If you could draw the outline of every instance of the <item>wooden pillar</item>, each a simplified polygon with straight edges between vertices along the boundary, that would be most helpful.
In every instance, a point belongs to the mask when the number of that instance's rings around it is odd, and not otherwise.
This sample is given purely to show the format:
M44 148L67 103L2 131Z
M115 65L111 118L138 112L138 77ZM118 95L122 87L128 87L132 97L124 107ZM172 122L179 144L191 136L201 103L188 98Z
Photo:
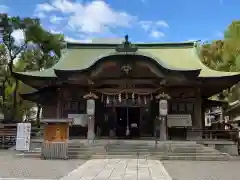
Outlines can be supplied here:
M202 117L203 119L202 114L202 100L200 90L198 89L196 94L196 98L194 102L194 106L193 127L195 129L201 129L203 128ZM202 139L202 132L200 131L192 133L189 135L193 137L189 137L189 138L194 140L198 140Z
M57 119L60 119L61 117L61 92L59 88L58 87L57 94L58 92L57 96L58 100L57 98L57 114L56 112L57 116Z

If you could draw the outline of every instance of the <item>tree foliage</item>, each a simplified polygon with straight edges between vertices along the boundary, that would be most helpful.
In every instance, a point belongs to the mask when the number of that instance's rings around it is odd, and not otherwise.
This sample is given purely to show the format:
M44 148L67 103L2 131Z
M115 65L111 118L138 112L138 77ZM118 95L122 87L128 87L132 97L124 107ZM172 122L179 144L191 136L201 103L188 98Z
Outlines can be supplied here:
M24 102L18 95L18 90L20 83L13 78L12 73L14 71L36 71L45 69L50 67L57 62L61 55L61 50L64 38L62 34L52 34L44 29L41 25L38 19L14 17L10 17L6 14L0 14L0 30L1 34L0 49L0 71L1 81L3 84L3 96L2 101L0 104L2 112L9 112L6 114L15 115L9 118L15 118L19 119L25 112L26 115L26 109L31 109L33 104ZM20 42L17 38L16 40L13 35L17 31L22 31L25 37Z
M200 56L204 64L211 68L212 69L222 71L235 72L240 71L240 21L233 21L228 27L226 30L224 34L224 38L221 40L216 40L210 43L206 43L201 46L200 52ZM230 92L224 92L224 94L226 94L230 100L235 100L240 98L240 94L239 89L240 85L237 84L231 88Z

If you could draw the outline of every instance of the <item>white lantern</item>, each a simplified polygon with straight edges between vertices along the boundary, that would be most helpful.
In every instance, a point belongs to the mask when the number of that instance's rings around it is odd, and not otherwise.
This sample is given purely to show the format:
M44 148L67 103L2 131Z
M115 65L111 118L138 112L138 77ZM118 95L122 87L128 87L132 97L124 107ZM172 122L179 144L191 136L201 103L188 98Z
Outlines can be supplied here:
M88 99L87 102L87 114L90 115L94 115L95 111L95 100L91 99Z
M162 116L167 116L168 112L168 104L167 100L163 99L159 101L159 114Z

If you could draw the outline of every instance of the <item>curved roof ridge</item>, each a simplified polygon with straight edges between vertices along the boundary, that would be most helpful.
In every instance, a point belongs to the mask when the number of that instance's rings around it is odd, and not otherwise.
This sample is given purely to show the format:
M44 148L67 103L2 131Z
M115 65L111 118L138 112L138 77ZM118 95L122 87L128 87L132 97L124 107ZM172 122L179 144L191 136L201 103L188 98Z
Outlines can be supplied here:
M179 47L194 46L197 41L188 41L184 42L163 42L145 43L130 43L137 46L140 48L147 47L171 47L171 48L175 47ZM93 42L87 43L83 43L67 42L67 48L70 49L74 48L91 47L95 47L104 48L108 47L110 48L114 48L122 43L91 43Z
M174 46L164 47L166 46L158 47L159 44L147 47L148 46L138 46L138 50L135 54L145 56L156 61L162 67L167 69L179 71L188 71L199 70L200 72L199 77L220 77L236 75L240 74L239 72L224 72L213 70L203 64L197 52L196 40L196 42L174 43L181 46ZM73 70L83 70L88 68L95 64L99 60L108 56L116 54L116 50L115 52L116 45L111 46L98 48L97 47L87 46L84 48L67 48L57 63L50 68L46 69L42 71L22 72L15 72L15 74L30 76L35 77L41 77L46 78L48 77L53 78L57 77L54 70L63 70L68 71Z

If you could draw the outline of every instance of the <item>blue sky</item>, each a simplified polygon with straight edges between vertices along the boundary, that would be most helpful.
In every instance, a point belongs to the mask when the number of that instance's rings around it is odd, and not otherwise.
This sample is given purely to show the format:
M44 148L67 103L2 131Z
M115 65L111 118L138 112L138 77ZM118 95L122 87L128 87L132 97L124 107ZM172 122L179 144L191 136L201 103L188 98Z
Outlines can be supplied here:
M59 32L64 33L66 39L70 41L83 42L98 38L122 38L127 33L131 40L137 42L175 42L193 40L200 40L204 41L222 38L223 33L232 20L240 19L239 9L240 5L240 0L162 0L97 0L93 1L87 0L0 0L0 11L9 13L11 15L18 15L24 17L39 17L44 27L53 32Z

